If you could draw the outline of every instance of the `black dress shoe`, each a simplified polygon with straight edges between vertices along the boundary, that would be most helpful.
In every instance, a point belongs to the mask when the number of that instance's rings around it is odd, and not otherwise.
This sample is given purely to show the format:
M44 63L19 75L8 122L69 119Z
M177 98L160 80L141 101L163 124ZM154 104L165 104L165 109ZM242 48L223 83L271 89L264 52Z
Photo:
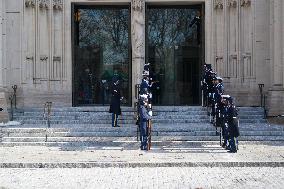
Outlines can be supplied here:
M120 125L116 125L116 127L120 127Z
M237 153L237 150L230 150L227 152L232 153Z

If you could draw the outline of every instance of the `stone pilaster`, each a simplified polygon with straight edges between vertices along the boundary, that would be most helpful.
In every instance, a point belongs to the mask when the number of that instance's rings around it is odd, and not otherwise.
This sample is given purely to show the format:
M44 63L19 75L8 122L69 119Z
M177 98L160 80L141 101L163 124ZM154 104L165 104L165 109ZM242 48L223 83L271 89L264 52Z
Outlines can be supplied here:
M4 69L3 56L3 46L2 48L3 43L2 39L3 35L2 31L3 27L3 3L1 0L0 5L0 91L3 90L4 83L3 82L3 78L4 74L3 73Z
M7 105L5 94L3 91L4 91L4 68L3 55L4 51L3 46L3 39L2 41L3 35L3 27L4 21L3 23L4 17L3 19L4 13L4 8L3 3L4 2L0 1L0 123L4 122L5 123L7 122L9 117L8 118Z
M145 62L145 0L132 0L131 9L132 7L131 15L132 19L131 20L132 24L131 22L132 28L131 26L132 54L132 102L134 102L135 98L134 93L135 95L135 85L140 83L142 76L143 66Z
M272 10L270 13L272 17L271 21L272 26L270 31L272 35L271 51L270 56L271 54L272 66L271 72L272 76L272 86L270 90L269 89L268 97L269 115L272 116L278 115L284 113L284 99L283 76L283 55L282 57L283 51L283 40L282 21L283 17L282 16L283 8L282 4L283 4L282 0L273 0L275 1L271 1Z

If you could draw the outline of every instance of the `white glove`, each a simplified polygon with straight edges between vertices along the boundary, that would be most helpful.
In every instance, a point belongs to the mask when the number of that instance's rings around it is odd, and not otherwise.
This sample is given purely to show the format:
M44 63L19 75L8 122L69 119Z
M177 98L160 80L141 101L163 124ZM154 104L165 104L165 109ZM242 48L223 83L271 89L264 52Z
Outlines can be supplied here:
M150 116L154 115L153 114L152 111L149 111L148 114Z

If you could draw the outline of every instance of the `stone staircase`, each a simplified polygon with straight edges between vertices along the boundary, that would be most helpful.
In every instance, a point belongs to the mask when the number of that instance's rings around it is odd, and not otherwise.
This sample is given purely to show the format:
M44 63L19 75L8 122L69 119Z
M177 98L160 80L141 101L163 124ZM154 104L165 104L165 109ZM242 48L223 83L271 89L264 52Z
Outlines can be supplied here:
M43 117L43 109L35 108L22 110L18 110L15 114L15 119L23 124L16 126L12 126L0 128L2 134L0 145L4 146L25 145L44 145L65 147L94 148L117 148L136 149L140 147L136 137L137 133L137 127L135 123L134 109L130 107L122 107L122 114L119 118L119 128L111 128L111 114L108 113L108 107L71 107L69 108L53 108L51 118L51 128L47 129L47 122ZM216 133L216 129L210 124L206 109L202 107L173 107L166 107L154 107L153 126L153 147L160 147L185 146L190 145L196 142L215 142L219 140L219 136ZM240 130L241 134L240 141L284 141L284 127L278 126L270 126L263 117L263 109L256 107L242 107L239 112L240 118Z

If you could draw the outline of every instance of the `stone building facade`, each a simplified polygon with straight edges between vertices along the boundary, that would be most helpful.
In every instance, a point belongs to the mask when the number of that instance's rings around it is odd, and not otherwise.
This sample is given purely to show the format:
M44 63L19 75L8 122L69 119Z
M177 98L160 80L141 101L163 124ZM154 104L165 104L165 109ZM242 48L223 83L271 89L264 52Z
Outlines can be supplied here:
M263 90L267 97L267 106L269 115L275 115L284 114L284 1L280 0L0 0L0 91L5 92L7 97L12 93L11 85L17 85L17 102L19 107L35 107L40 106L47 101L52 101L57 106L72 106L73 69L72 22L74 14L73 5L95 6L112 5L129 5L131 14L131 26L130 30L131 36L131 86L132 102L134 101L135 85L140 82L143 65L146 61L146 35L147 5L164 6L189 5L201 5L203 14L204 30L203 40L204 44L203 62L210 63L216 72L223 77L227 93L235 97L238 105L243 106L259 106L260 100L259 84L264 84Z

